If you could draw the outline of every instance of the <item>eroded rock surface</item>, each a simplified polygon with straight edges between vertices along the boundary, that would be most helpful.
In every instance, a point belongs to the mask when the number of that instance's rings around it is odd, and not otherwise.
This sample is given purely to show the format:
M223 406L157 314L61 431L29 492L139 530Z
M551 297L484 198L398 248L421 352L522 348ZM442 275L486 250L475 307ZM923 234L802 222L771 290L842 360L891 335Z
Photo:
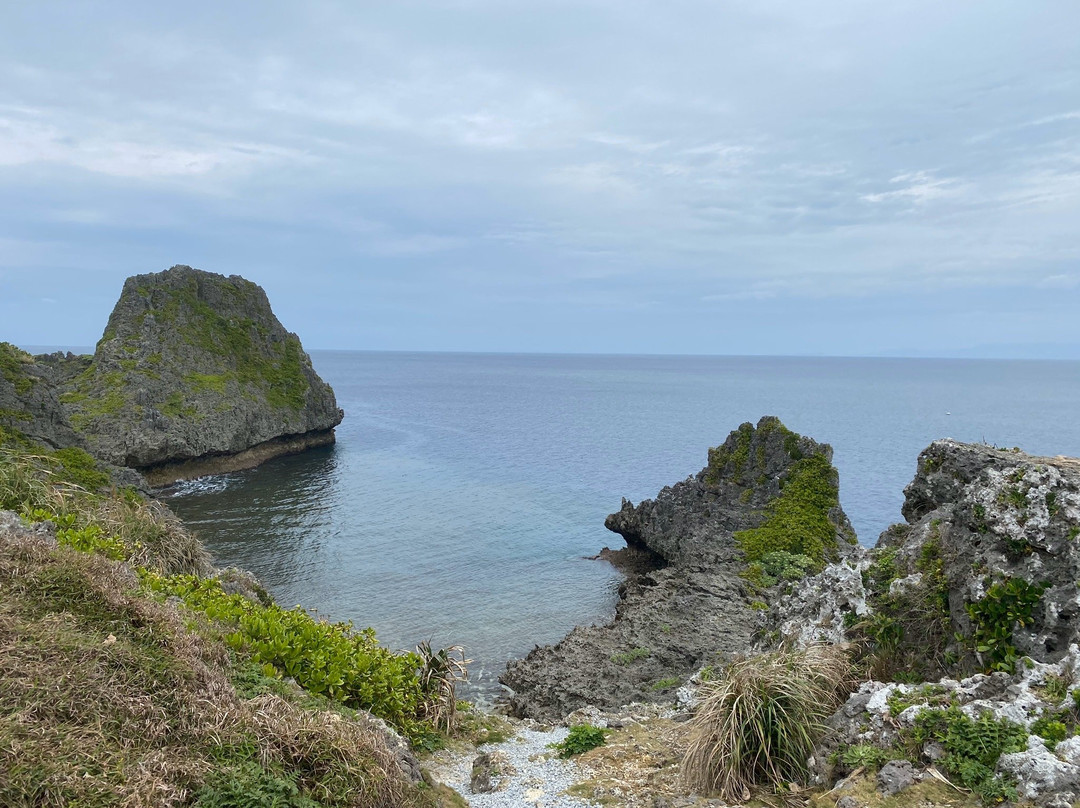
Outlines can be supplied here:
M734 534L764 525L771 505L802 471L812 467L829 503L819 515L826 534L820 548L822 556L836 561L854 552L854 533L836 498L838 482L828 446L790 432L774 417L765 417L756 426L746 423L710 452L709 465L693 477L661 491L657 498L634 505L627 502L606 520L607 527L623 536L631 550L651 553L663 567L628 578L621 587L614 621L604 626L577 627L557 645L534 649L525 659L510 663L501 681L513 690L510 707L519 715L552 721L588 704L608 707L673 698L675 688L699 667L724 661L749 649L763 618L762 590L739 575L747 568Z
M238 276L227 277L178 265L164 272L128 278L93 358L81 368L61 363L56 372L64 377L61 401L68 421L94 454L110 462L139 469L158 485L180 477L237 467L237 462L213 465L217 459L240 458L240 465L253 465L271 456L333 441L333 429L343 418L331 388L317 376L297 336L286 331L274 315L262 288Z

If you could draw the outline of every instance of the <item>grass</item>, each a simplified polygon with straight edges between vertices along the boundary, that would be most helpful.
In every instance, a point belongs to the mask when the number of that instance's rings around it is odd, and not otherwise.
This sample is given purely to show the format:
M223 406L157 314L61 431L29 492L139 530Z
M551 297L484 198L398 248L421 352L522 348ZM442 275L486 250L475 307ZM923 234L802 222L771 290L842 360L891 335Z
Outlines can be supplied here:
M650 649L643 647L636 647L624 652L618 652L610 656L611 661L619 665L625 666L639 659L646 658L651 655Z
M855 684L847 652L840 647L821 645L798 651L781 650L733 663L719 680L702 688L705 695L691 723L690 743L682 763L683 775L689 787L700 792L716 794L727 801L745 801L752 787L762 785L774 787L803 780L807 773L806 764L811 751L824 730L824 722Z
M225 646L187 625L181 611L134 594L137 582L129 567L96 555L55 546L40 538L0 540L0 717L0 805L155 806L159 805L420 806L431 802L399 774L394 758L374 726L303 706L303 699L266 694L244 699L231 682L234 664ZM259 794L279 796L279 802L238 801Z
M36 382L35 378L25 372L25 367L33 363L33 357L19 348L7 342L0 342L0 376L13 385L18 395L26 395Z
M162 505L146 501L131 491L90 492L65 477L65 465L50 453L9 445L0 450L0 509L16 509L31 520L49 518L56 526L57 543L47 531L0 532L0 806L152 806L326 808L353 806L420 808L450 801L443 790L409 781L399 763L397 748L388 742L385 726L366 713L297 686L257 660L252 648L276 638L255 632L246 642L230 645L216 617L146 596L137 573L171 579L178 572L210 573L205 550ZM423 689L419 676L426 669L432 691L444 693L438 661L453 666L437 652L405 671ZM256 617L272 605L247 601ZM310 662L317 662L320 649L309 649Z

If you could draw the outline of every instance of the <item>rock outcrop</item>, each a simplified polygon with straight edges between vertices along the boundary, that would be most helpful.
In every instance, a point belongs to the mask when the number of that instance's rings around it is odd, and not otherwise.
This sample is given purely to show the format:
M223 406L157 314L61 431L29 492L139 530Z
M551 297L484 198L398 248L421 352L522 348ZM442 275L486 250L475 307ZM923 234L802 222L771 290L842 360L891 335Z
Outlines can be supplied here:
M720 662L750 649L762 619L770 573L785 574L772 565L799 564L817 565L848 556L855 546L855 535L838 502L838 477L831 463L831 448L787 430L776 418L765 417L756 425L744 424L709 454L709 465L696 475L661 491L657 498L635 506L627 502L606 520L607 527L625 538L628 551L653 558L655 569L631 576L622 584L614 622L603 626L577 627L557 645L534 649L525 659L510 663L500 680L514 691L509 703L517 715L553 721L588 704L605 707L670 698L675 687L701 666ZM768 557L748 568L745 559ZM787 530L796 519L802 532Z
M59 402L58 392L50 366L9 343L0 343L0 429L19 434L54 449L71 447L86 448L86 442L70 426Z
M343 418L331 388L317 376L297 336L286 331L274 315L263 289L239 276L227 277L178 265L164 272L129 277L91 360L82 364L54 361L56 376L64 391L59 398L67 420L95 455L109 462L138 469L154 484L163 484L179 478L249 466L273 456L333 442L333 429Z

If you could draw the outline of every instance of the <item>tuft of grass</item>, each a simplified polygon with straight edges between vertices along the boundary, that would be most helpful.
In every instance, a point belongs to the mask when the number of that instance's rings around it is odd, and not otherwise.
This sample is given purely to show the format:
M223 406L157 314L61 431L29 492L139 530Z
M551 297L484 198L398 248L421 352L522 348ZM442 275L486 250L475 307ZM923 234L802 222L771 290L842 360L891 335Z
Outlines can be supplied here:
M838 646L818 645L799 651L782 650L734 662L719 680L703 687L704 697L691 723L690 743L681 765L686 784L700 792L717 794L727 801L744 801L754 785L778 786L803 779L807 773L807 760L824 729L824 722L855 684L848 651Z
M636 647L628 651L614 653L610 658L613 663L620 665L627 665L639 659L648 657L652 654L648 648L642 647Z

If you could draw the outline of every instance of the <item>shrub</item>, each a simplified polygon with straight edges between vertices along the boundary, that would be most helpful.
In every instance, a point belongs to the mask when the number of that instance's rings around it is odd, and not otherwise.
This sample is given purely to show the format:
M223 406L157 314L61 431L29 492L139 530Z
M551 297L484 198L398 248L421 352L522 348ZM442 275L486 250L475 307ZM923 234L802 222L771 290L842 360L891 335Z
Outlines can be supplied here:
M571 726L568 736L563 741L551 745L558 753L559 757L566 758L586 752L605 743L608 730L588 724Z
M1046 588L1046 584L1032 584L1021 578L1009 578L989 586L984 597L966 606L972 625L972 635L971 640L977 655L988 671L1014 672L1019 653L1012 643L1014 626L1027 626L1032 622L1034 610Z
M1035 721L1031 727L1031 733L1044 739L1045 746L1052 751L1060 741L1065 740L1069 735L1068 727L1064 722L1053 717L1044 715Z
M690 743L681 768L689 786L704 793L716 793L728 801L745 800L753 784L779 785L802 779L806 775L807 760L824 728L824 722L853 686L852 667L844 648L821 645L798 651L777 651L732 663L719 681L703 687L704 697L692 721Z
M913 739L920 744L935 740L944 747L946 754L941 762L947 772L989 804L1017 798L1014 785L994 772L994 768L1001 754L1023 751L1026 747L1027 733L1022 726L1004 719L997 720L988 711L974 721L954 705L942 710L925 710L916 717Z
M464 678L464 660L455 659L456 648L423 656L416 653L393 653L377 643L373 629L354 630L352 624L318 621L301 608L287 610L275 605L259 605L238 594L226 594L218 581L184 575L166 576L144 571L141 577L145 587L160 596L179 596L187 606L225 625L225 641L234 649L244 649L256 663L271 667L279 675L291 677L306 690L341 702L349 707L367 710L391 723L418 745L430 745L432 730L450 725L456 700L447 706L447 699L454 699L454 686L444 680Z

